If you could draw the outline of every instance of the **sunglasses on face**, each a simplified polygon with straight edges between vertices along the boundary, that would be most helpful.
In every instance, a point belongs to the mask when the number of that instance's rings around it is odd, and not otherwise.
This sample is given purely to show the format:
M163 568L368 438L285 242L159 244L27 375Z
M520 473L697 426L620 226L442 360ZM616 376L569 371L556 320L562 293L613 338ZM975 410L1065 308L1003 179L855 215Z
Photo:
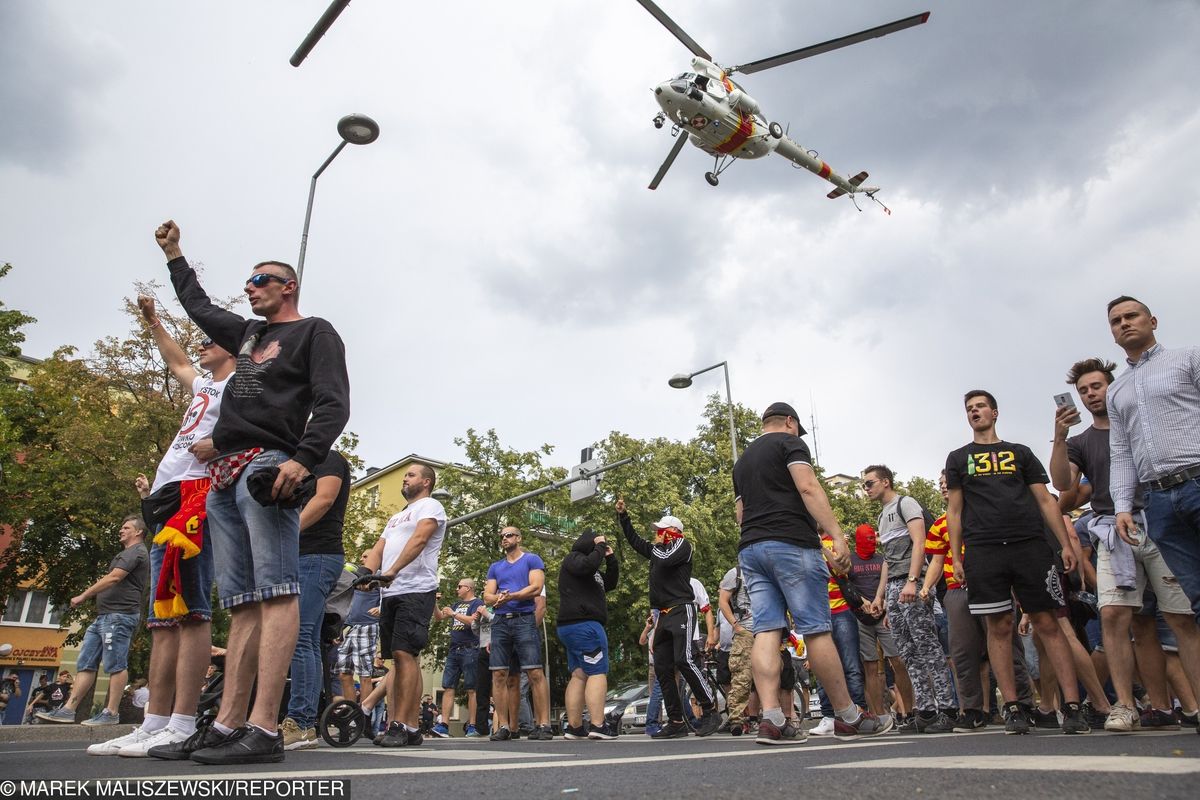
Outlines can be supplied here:
M880 482L877 480L867 480L862 483L863 488L869 490L877 483Z
M290 279L269 273L258 273L250 277L245 284L252 285L256 288L261 288L265 286L273 280L285 285L290 282Z
M206 349L211 347L215 344L212 339L205 338L199 345L199 349Z
M511 533L505 533L500 536L501 540L513 538L517 538L519 534Z

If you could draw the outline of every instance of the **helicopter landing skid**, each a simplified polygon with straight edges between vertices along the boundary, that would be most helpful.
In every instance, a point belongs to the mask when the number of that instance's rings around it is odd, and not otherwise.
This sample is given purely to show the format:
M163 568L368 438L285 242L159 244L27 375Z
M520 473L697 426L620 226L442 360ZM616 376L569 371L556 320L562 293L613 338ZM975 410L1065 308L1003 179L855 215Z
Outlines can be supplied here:
M720 155L714 157L715 162L713 171L705 172L705 178L709 185L716 187L719 183L719 176L730 166L737 160L736 156L726 155Z

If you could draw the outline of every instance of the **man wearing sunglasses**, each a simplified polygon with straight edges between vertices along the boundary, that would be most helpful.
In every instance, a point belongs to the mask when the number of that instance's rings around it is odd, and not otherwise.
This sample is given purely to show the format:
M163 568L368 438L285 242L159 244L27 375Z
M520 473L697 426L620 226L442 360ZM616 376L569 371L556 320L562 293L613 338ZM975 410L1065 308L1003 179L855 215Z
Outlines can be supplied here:
M206 764L268 763L284 760L283 740L277 726L283 687L299 630L299 499L292 494L324 459L349 418L349 386L343 345L335 329L324 319L302 316L297 308L299 286L293 269L283 262L265 261L254 266L244 288L251 309L260 319L246 319L212 302L183 256L178 225L168 220L155 231L155 239L165 254L176 294L190 317L216 344L237 356L237 373L228 385L212 438L218 456L208 463L213 484L206 505L220 603L232 613L225 687L219 713L213 726L179 746L181 756ZM262 504L251 492L251 486L269 488ZM249 698L257 676L254 704L249 708Z

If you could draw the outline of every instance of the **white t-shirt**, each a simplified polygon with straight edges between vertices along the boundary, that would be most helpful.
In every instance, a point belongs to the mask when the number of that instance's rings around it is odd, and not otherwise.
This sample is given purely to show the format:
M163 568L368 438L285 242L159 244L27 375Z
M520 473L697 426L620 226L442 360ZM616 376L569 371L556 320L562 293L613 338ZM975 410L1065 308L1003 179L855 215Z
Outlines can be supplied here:
M691 578L690 583L694 597L694 602L699 612L696 626L694 636L695 641L703 641L706 637L701 633L700 618L705 612L711 609L710 598L702 584L696 578Z
M159 464L151 490L156 491L165 484L185 480L194 480L207 477L207 467L187 449L197 441L211 436L218 418L222 395L231 375L216 383L211 378L197 377L192 384L193 399L184 417L179 431Z
M416 530L419 522L425 519L434 519L437 523L437 528L419 555L400 571L393 582L382 590L384 596L431 591L438 587L437 564L445 533L447 518L442 504L431 497L425 497L411 503L404 509L390 518L382 534L385 543L381 569L387 570L400 555Z
M132 704L137 708L144 708L148 703L150 693L148 687L143 686L133 692L132 697Z

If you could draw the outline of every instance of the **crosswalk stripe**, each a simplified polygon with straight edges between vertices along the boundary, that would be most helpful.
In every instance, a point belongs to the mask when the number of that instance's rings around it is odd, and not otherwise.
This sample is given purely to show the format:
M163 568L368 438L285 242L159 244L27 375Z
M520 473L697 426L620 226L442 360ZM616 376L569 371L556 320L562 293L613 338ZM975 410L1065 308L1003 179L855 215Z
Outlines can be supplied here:
M1068 755L1053 756L987 755L922 757L918 760L894 758L819 765L812 769L909 769L988 770L1004 773L1010 771L1089 772L1118 773L1141 773L1161 775L1180 775L1200 772L1200 759L1175 757Z

